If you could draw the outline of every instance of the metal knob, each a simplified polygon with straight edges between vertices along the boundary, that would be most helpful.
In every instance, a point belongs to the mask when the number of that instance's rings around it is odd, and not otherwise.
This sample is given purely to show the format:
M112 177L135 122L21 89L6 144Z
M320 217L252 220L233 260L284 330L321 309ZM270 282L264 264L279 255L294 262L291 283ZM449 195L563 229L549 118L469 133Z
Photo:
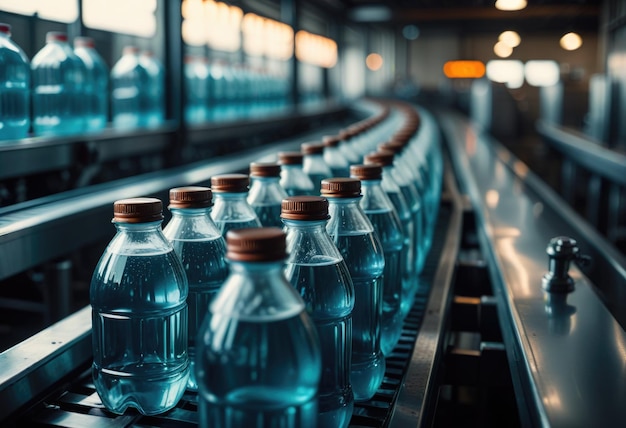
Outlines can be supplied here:
M544 275L542 279L542 285L545 290L549 292L566 293L574 290L574 281L568 274L570 262L575 261L585 264L589 261L589 257L580 255L576 240L565 236L551 238L546 250L549 257L549 272Z

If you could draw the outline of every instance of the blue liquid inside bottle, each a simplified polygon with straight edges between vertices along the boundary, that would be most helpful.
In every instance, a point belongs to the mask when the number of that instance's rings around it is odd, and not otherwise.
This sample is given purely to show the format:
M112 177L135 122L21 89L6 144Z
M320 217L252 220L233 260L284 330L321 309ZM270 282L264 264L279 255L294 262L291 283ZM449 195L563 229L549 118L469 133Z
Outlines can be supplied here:
M271 205L253 205L253 208L257 215L261 224L265 227L277 227L282 228L283 224L280 218L281 208L280 204L275 204Z
M340 259L319 255L311 258L307 264L297 264L289 263L286 268L286 275L294 287L308 303L307 308L315 324L320 340L322 360L322 376L319 388L319 408L318 427L347 427L351 419L354 405L354 397L350 381L350 363L352 351L352 326L353 290L349 273L344 261Z
M197 385L195 374L195 344L198 330L207 314L209 305L217 293L228 274L228 267L223 256L226 250L224 240L220 237L215 239L199 240L175 239L171 240L175 252L179 255L186 273L189 286L189 293L187 298L188 312L188 337L189 341L188 352L190 363L190 373L187 387L196 391Z
M391 352L399 340L402 330L403 318L401 310L402 282L403 256L402 252L404 240L400 230L390 223L391 211L371 212L365 211L378 234L383 248L385 263L383 274L384 285L381 324L381 349L386 356Z
M28 59L22 49L10 39L10 26L6 24L0 24L0 140L18 139L26 137L30 124L30 67Z
M255 263L231 262L231 274L210 306L210 312L202 326L198 344L196 365L199 395L199 427L244 427L248 428L277 427L291 428L316 427L318 410L317 393L320 376L319 343L312 323L305 310L303 302L286 281L282 272L283 262Z
M336 236L334 240L348 267L353 283L355 291L355 303L353 313L353 344L351 380L356 401L370 400L382 382L385 369L385 361L380 348L380 324L383 286L382 277L384 266L384 260L380 253L376 253L371 249L374 241L373 231L368 233L356 233Z
M92 367L94 383L101 399L106 408L115 413L121 414L129 407L136 407L142 414L151 415L161 413L175 406L185 390L189 367L187 352L187 288L184 273L177 257L171 249L141 254L126 254L118 252L115 237L101 258L92 280L90 294L92 309L94 363Z
M211 217L224 237L229 230L258 227L263 227L254 210L246 201L247 192L243 193L221 193L214 192L215 203L211 213Z

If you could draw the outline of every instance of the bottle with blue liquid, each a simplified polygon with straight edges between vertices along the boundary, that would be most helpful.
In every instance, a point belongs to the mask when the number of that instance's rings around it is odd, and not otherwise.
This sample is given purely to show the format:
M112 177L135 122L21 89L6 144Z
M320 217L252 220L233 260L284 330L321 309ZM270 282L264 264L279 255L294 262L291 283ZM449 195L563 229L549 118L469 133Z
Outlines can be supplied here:
M74 52L78 58L82 61L86 70L84 92L85 111L84 111L86 131L99 131L106 127L108 116L109 71L107 66L104 61L95 48L95 43L93 39L88 37L78 37L74 39Z
M280 178L281 166L277 163L272 163L254 162L250 164L250 174L251 184L247 200L256 213L263 227L283 227L280 217L282 200L288 196L284 189L280 186Z
M326 228L348 267L355 291L355 301L353 313L353 336L351 381L356 401L365 401L372 398L382 382L385 370L385 361L381 348L381 322L383 298L383 275L385 263L382 246L373 226L359 205L361 194L361 184L359 180L351 178L333 178L322 180L321 194L328 199L330 219Z
M314 196L287 197L283 200L281 216L286 227L287 235L287 250L289 254L285 270L286 277L305 302L307 310L315 325L320 339L322 362L322 376L319 388L319 412L318 427L347 427L351 419L354 405L354 396L350 380L352 352L352 313L354 305L354 289L348 269L343 258L326 231L326 224L328 220L328 202L325 198Z
M226 245L221 233L210 217L212 202L212 192L208 187L190 186L171 189L169 193L169 209L172 215L171 219L163 230L164 235L171 243L176 253L181 260L186 274L189 287L189 291L187 299L188 313L188 353L190 361L190 372L187 388L191 390L196 390L197 386L194 367L195 363L195 347L198 330L206 315L208 307L228 274L228 267L225 260Z
M385 267L383 273L383 298L381 324L381 347L383 354L389 355L396 345L402 332L403 316L401 309L404 264L406 259L403 253L404 245L404 233L400 220L394 207L381 185L382 177L382 167L378 165L353 165L350 167L351 177L361 180L362 197L360 201L360 206L371 222L379 238L383 248Z
M339 148L339 144L341 141L340 137L336 135L327 135L322 138L325 149L324 147L323 157L326 164L330 167L333 177L348 177L350 174L350 165Z
M310 178L303 170L303 154L300 152L279 152L278 155L279 164L281 165L281 173L280 184L289 196L301 196L314 195L315 190L314 185Z
M85 131L85 76L86 70L84 64L74 53L68 42L67 35L61 32L48 32L46 36L46 44L33 58L31 62L31 72L33 91L33 119L32 124L35 135L64 135L81 133Z
M161 231L162 215L162 202L157 198L134 198L115 201L113 219L117 232L106 248L93 273L90 289L90 301L92 309L93 379L97 392L107 410L120 415L129 407L134 407L146 416L165 412L175 406L185 390L189 373L187 334L187 303L188 285L183 267L173 248Z
M151 50L143 50L139 56L139 63L146 71L147 78L143 87L146 103L144 104L142 113L144 117L145 126L149 128L154 128L162 125L165 117L165 93L164 70L163 66Z
M310 178L314 185L314 195L318 195L320 191L320 184L323 179L334 177L330 168L326 163L323 156L324 152L324 143L310 142L301 144L301 150L304 156L303 161L303 170Z
M287 256L285 234L279 228L252 228L229 231L226 237L230 273L209 307L208 314L199 332L197 348L196 375L198 382L199 427L261 428L270 427L293 428L317 428L318 391L321 374L320 343L313 323L306 310L303 300L285 278L283 267Z
M18 139L26 137L30 126L30 65L27 57L24 52L11 38L11 28L9 24L0 23L0 140Z
M145 83L148 79L146 70L141 65L139 61L139 49L134 46L125 46L121 58L116 62L111 71L110 81L111 83L111 104L113 127L120 129L128 130L145 126L145 121L142 113L144 106L147 102L145 99Z
M229 230L234 229L257 227L263 227L256 213L247 201L249 189L249 176L245 174L222 174L211 177L211 188L215 199L213 208L211 214L211 216L224 238Z
M209 89L210 85L209 80L210 69L208 65L208 60L204 57L199 57L187 56L184 61L185 91L186 98L185 103L185 118L188 124L199 124L207 122L210 118L209 99Z

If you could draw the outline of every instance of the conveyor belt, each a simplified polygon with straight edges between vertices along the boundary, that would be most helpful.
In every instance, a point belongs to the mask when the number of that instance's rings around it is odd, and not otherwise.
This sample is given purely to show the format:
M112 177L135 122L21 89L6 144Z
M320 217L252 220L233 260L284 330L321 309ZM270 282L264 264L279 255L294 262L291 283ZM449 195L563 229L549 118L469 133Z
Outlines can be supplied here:
M90 325L90 311L87 307L59 324L66 324L64 330L54 325L48 330L57 328L56 332L43 332L32 338L31 348L36 348L36 343L54 341L61 331L71 330L71 325L84 327L72 338L65 338L68 342L37 364L21 362L26 373L21 377L17 375L13 384L0 392L0 397L10 406L20 404L15 401L16 394L25 393L28 385L39 383L41 378L49 378L52 370L66 372L39 397L20 405L21 409L6 421L8 426L79 427L191 427L197 425L197 393L187 391L174 409L162 415L154 416L143 416L132 408L123 415L114 415L104 410L91 379L91 346ZM405 320L401 338L393 352L388 356L383 384L372 399L355 405L351 427L405 427L407 415L412 415L412 425L417 427L423 402L405 400L401 419L394 415L397 399L406 393L407 388L423 388L420 394L424 397L430 373L415 373L410 370L413 361L423 319L429 305L442 306L440 301L428 301L433 283L439 290L432 295L446 296L450 284L436 283L443 278L451 278L457 248L445 248L451 242L457 242L460 234L460 215L457 203L447 197L442 203L431 250L420 280L420 287L415 303ZM6 364L9 369L19 366L19 354L9 349L0 363ZM437 313L434 325L441 329L443 313ZM435 355L419 355L430 361L435 361ZM411 373L417 379L406 379L407 373ZM433 331L435 337L442 336L441 331ZM432 364L425 364L426 370L433 370ZM431 352L438 352L437 346ZM12 383L6 380L5 385Z

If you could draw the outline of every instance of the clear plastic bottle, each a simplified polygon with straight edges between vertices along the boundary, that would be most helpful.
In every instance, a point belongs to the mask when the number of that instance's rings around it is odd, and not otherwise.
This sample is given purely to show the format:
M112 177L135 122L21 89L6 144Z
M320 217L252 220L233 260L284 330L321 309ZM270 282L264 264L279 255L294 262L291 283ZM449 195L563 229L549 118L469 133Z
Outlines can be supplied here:
M256 213L247 201L249 180L249 176L244 174L222 174L211 177L211 186L214 198L214 206L211 213L211 217L224 237L229 230L234 229L257 227L261 227L262 225Z
M139 49L134 46L125 46L122 55L113 67L111 71L111 102L112 118L114 127L120 129L132 129L144 126L145 122L142 112L145 104L145 83L147 79L147 71L139 64Z
M352 148L352 142L355 138L358 132L354 127L350 127L340 130L338 135L340 139L339 148L344 157L348 162L348 164L356 164L360 163L360 159L357 151Z
M303 154L300 152L278 152L278 159L281 166L281 175L280 184L289 196L299 196L314 195L315 190L314 185L310 178L303 170Z
M185 93L186 97L185 106L185 118L188 124L199 124L207 122L210 118L209 101L209 78L210 70L208 64L208 60L204 57L186 56L184 65L185 85Z
M347 427L351 419L354 405L354 397L350 381L352 346L352 313L354 306L354 289L348 269L341 255L325 229L328 218L328 202L325 198L313 196L288 197L283 201L281 215L287 231L287 250L289 254L285 270L286 277L303 298L309 314L315 323L320 341L322 360L322 376L319 389L319 412L318 427Z
M146 70L147 76L146 84L144 87L144 92L146 104L143 107L143 113L146 127L152 128L160 126L163 124L165 116L165 95L164 90L165 86L164 77L164 70L163 66L151 50L143 50L139 56L139 61L142 67Z
M280 178L281 166L277 163L268 163L254 162L250 164L250 174L251 184L247 200L256 213L263 227L283 227L280 217L282 200L288 196L284 189L279 185Z
M78 37L74 39L74 52L79 59L83 62L86 71L84 92L85 102L85 110L83 114L86 118L86 131L99 131L106 127L108 116L109 71L107 66L104 61L95 48L95 43L93 39L88 37Z
M322 140L325 148L324 150L323 157L326 164L330 167L333 177L348 177L350 174L350 165L339 148L339 144L341 140L339 136L331 135L324 136Z
M401 335L403 323L403 315L401 309L401 304L403 292L403 274L405 270L406 257L403 252L405 240L401 222L391 201L381 186L382 176L382 167L378 165L352 165L350 168L351 176L361 181L362 197L360 201L360 205L372 224L382 244L385 262L385 267L383 273L383 299L381 323L381 347L383 354L389 355L396 345Z
M121 414L129 407L136 407L142 414L151 415L162 413L175 406L184 392L189 372L189 361L187 353L187 280L180 260L161 231L162 205L158 198L136 198L115 201L113 221L118 231L105 250L93 273L90 290L90 302L92 307L93 341L94 359L92 369L94 384L104 406L114 413Z
M402 225L404 236L403 249L402 253L405 259L402 265L404 269L403 274L401 309L403 316L406 316L412 307L417 281L415 270L416 262L414 223L414 217L402 191L392 174L394 154L390 152L380 151L365 156L364 160L366 164L375 164L379 165L383 168L382 179L382 187L388 196L394 206Z
M164 229L163 233L173 246L174 250L181 260L187 276L189 291L187 299L188 311L188 353L190 361L190 373L187 387L192 390L196 390L197 386L194 367L195 363L195 345L199 328L206 315L210 303L228 275L228 267L225 260L226 244L217 227L210 217L210 213L212 205L212 194L210 189L206 187L191 186L171 189L169 193L170 197L170 203L169 208L173 216Z
M198 383L199 427L261 428L268 427L295 428L316 427L318 410L317 395L321 372L320 344L313 323L306 311L304 302L284 276L283 267L287 255L285 249L285 235L279 228L254 228L229 231L226 237L230 273L211 305L198 337L196 372Z
M26 137L30 126L30 67L28 59L24 52L11 38L11 28L9 24L0 23L0 140L20 139Z
M60 32L48 32L46 36L46 44L33 58L31 62L33 93L33 119L32 123L35 135L64 135L80 133L85 130L84 107L84 83L86 70L84 64L74 53L67 40L67 34Z
M324 147L323 143L312 142L301 144L301 150L304 156L303 161L303 170L310 178L314 185L314 195L318 195L320 191L320 182L324 179L333 177L332 172L328 165L325 163L323 155L324 151Z
M385 370L385 361L380 346L383 287L382 278L385 263L382 246L372 224L359 206L361 185L359 180L350 178L334 178L322 180L322 196L328 197L330 218L326 228L347 264L355 291L355 303L353 313L353 345L351 379L355 400L362 401L371 399L382 382Z

